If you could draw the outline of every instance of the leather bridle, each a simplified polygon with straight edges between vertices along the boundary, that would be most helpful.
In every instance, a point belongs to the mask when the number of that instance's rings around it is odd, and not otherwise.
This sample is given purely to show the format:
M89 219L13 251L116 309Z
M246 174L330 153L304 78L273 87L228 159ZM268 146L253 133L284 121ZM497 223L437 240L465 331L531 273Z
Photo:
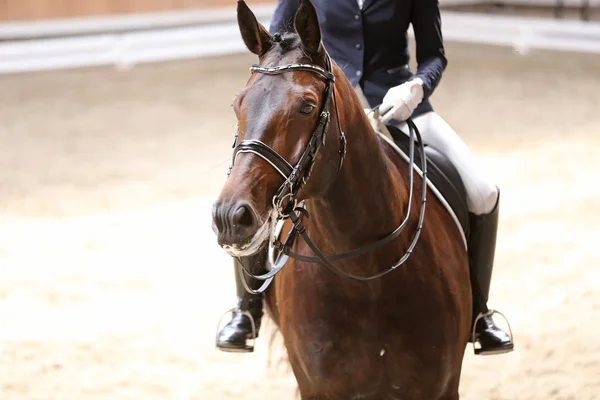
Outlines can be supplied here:
M332 71L330 58L327 56L327 70L315 65L298 63L272 67L266 67L254 64L249 71L270 75L276 75L291 71L308 71L313 72L324 78L327 85L325 91L324 100L315 130L298 162L293 166L273 149L259 140L244 140L237 144L237 134L233 157L232 168L239 153L252 153L262 158L275 168L278 173L284 178L284 182L279 188L272 200L273 205L280 219L290 216L296 206L296 197L299 191L306 185L315 164L318 151L325 143L331 115L332 97L335 97L334 89L335 77ZM342 167L346 152L346 138L340 124L337 109L337 104L335 104L336 118L340 139L338 174Z
M294 227L283 244L277 237L271 244L280 254L271 262L272 268L267 274L255 275L248 270L238 257L241 267L239 271L246 290L257 295L265 291L275 276L285 265L289 257L305 262L322 263L331 271L343 277L361 281L368 281L379 278L391 272L404 263L410 256L419 238L422 229L425 212L427 185L427 158L424 151L424 145L419 132L412 120L407 120L410 132L409 153L409 197L407 211L404 219L396 229L384 238L347 252L325 256L309 237L300 217L308 214L302 203L298 208L296 197L301 188L307 183L315 163L317 154L321 146L324 145L331 115L330 110L333 101L340 139L338 174L342 167L346 152L346 139L340 123L335 95L335 80L330 59L327 55L327 69L309 64L291 64L274 67L252 66L249 71L265 74L274 75L297 70L313 72L324 78L327 84L324 95L324 100L315 131L296 165L292 166L288 161L267 145L258 140L243 140L238 144L235 139L233 161L229 173L239 153L253 153L268 162L285 179L272 200L277 220L291 219ZM346 273L335 266L332 262L363 255L396 239L405 228L410 218L413 194L414 145L416 135L422 160L421 166L423 183L422 188L421 206L418 224L411 243L403 256L388 269L370 276L357 276ZM294 253L291 249L297 235L299 234L316 256L313 257ZM264 282L259 289L255 290L249 287L243 274Z

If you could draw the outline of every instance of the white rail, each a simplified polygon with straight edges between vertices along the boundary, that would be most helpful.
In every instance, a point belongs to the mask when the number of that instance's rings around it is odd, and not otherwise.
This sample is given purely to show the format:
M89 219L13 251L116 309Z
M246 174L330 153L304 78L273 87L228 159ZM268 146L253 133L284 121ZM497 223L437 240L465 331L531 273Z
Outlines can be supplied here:
M45 20L32 22L6 22L0 23L0 39L28 39L34 37L44 37L51 36L103 34L107 32L153 30L185 26L199 26L227 22L234 22L236 14L235 7L223 7L214 9L177 11L169 12L134 14L110 16ZM274 5L262 5L252 6L253 11L259 19L270 18L274 10Z
M233 53L245 51L235 20L235 11L231 8L210 11L166 13L107 18L96 18L34 23L10 23L0 24L0 73L12 73L93 66L112 65L122 68L137 64ZM600 53L600 23L511 17L452 12L443 12L443 33L446 41L472 42L492 45L511 46L523 52L534 49ZM267 26L273 10L273 6L263 6L254 9L263 24Z

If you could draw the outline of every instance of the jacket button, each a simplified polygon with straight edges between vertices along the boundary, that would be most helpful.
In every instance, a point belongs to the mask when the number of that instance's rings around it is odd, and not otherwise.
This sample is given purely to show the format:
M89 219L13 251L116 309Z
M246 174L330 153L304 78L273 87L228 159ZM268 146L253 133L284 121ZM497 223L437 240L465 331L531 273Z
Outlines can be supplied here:
M356 44L355 47L358 51L359 50L362 48L362 45L360 44Z
M354 20L356 21L360 20L360 15L356 14L354 16Z
M357 70L355 74L357 76L361 76L362 72L363 71Z

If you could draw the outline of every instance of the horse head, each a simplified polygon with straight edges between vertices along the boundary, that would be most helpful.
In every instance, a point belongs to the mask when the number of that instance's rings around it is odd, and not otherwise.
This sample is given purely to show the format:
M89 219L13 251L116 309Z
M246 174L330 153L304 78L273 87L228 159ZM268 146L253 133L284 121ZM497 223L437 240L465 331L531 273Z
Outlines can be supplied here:
M293 31L271 35L258 21L246 4L240 0L237 7L238 23L242 38L248 49L258 56L259 64L251 68L252 73L245 88L240 91L232 104L239 124L233 161L229 176L213 208L213 229L217 235L219 244L232 256L247 256L257 253L268 243L277 219L290 212L297 202L324 192L335 177L341 165L345 140L339 125L329 123L332 117L336 118L333 97L334 83L333 64L323 47L316 10L309 0L303 0L295 15ZM342 142L325 138L332 129L338 130Z

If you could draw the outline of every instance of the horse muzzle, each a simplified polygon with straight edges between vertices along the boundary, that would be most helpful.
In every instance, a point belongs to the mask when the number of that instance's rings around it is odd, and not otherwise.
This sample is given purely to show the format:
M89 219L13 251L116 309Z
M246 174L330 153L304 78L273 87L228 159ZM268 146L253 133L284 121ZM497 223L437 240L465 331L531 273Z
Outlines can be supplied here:
M262 249L268 240L270 232L270 225L269 221L261 218L251 204L246 201L238 200L229 202L217 202L213 207L213 230L217 236L217 243L232 256L246 256L254 254Z

